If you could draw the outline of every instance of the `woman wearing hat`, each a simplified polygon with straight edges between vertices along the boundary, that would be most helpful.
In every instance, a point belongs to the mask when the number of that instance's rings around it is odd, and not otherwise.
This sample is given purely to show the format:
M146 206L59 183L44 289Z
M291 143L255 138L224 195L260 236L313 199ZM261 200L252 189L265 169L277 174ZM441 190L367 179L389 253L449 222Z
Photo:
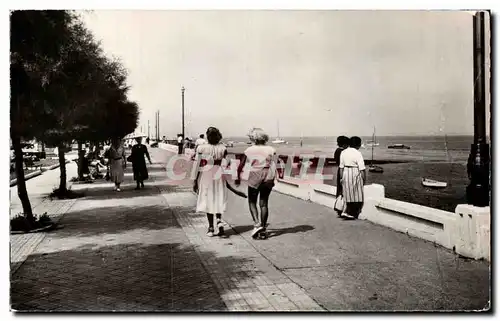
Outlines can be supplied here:
M132 148L132 152L128 160L132 162L133 174L134 179L137 185L135 190L139 190L140 188L144 188L144 180L148 180L148 172L145 160L146 157L151 165L152 163L149 153L146 146L142 142L142 137L135 137L136 143Z
M247 168L245 177L248 181L248 199L249 207L254 223L254 228L251 234L253 238L259 238L263 239L267 238L266 230L269 213L268 202L274 183L276 168L275 162L276 152L273 147L266 145L270 137L261 129L257 128L251 131L249 135L250 140L255 144L246 150L238 168L236 185L240 185L241 175L244 167ZM260 215L257 206L257 199L259 199Z
M196 152L196 162L202 169L197 171L197 176L194 182L193 190L198 194L196 212L206 212L209 225L207 235L211 237L216 235L223 236L224 234L223 224L221 218L226 209L227 197L226 179L223 174L222 165L227 153L225 145L220 143L222 136L219 130L214 127L209 127L206 133L208 144L203 144L198 146ZM216 217L217 233L214 228L214 213Z

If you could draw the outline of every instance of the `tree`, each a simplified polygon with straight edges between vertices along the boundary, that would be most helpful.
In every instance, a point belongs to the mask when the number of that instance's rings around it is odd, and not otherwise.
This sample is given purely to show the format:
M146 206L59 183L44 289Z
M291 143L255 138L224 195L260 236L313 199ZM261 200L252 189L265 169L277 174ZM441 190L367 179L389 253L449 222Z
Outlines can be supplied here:
M43 101L43 91L47 83L47 79L58 65L62 47L58 44L67 40L70 33L68 27L72 19L71 13L64 11L27 11L12 11L10 18L10 67L11 89L10 114L11 125L10 132L15 158L18 194L23 207L23 212L28 222L33 222L34 218L26 187L23 166L22 140L42 135L44 123L43 119L46 114L45 105Z
M97 120L100 110L107 100L107 87L119 86L107 79L119 78L123 83L126 79L126 75L120 77L121 68L109 69L110 64L103 54L99 44L95 41L93 36L83 25L80 20L76 20L71 27L71 40L64 44L67 46L63 49L62 62L57 73L53 73L49 81L51 85L47 93L47 100L51 105L52 109L51 118L44 139L50 144L58 147L60 167L60 183L56 195L64 197L69 195L66 184L67 179L66 172L65 147L75 139L79 142L79 176L82 177L82 166L83 154L81 150L82 142L94 139L101 131L102 124Z
M11 110L11 136L16 155L16 160L19 185L18 189L25 215L33 217L25 185L22 161L21 139L36 137L48 145L58 147L60 168L60 182L56 196L68 196L66 171L65 148L75 139L81 143L87 141L100 141L115 137L122 137L136 128L138 116L138 104L128 101L126 81L127 73L120 61L106 57L98 43L76 15L67 11L15 11L11 17L11 85L12 89Z

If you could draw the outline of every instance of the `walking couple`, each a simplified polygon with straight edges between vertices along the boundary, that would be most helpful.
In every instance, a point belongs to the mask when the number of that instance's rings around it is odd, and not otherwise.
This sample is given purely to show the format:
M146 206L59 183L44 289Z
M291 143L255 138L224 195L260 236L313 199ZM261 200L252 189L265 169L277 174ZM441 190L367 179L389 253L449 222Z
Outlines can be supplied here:
M145 160L145 156L151 165L152 163L146 146L142 144L142 137L136 138L136 143L132 148L131 154L127 159L125 156L125 149L123 145L123 140L119 138L114 138L110 147L105 151L105 157L109 159L110 169L110 177L115 185L115 191L119 192L121 191L120 186L124 179L124 171L126 168L127 161L132 162L133 176L137 185L136 190L144 187L144 181L148 179L148 172Z
M334 162L338 165L337 178L337 202L341 200L346 204L340 209L335 206L337 212L340 217L351 220L359 218L364 202L364 193L363 188L366 181L366 170L363 157L359 149L362 143L361 138L356 136L349 138L345 136L339 136L337 140L338 147L334 155Z
M224 226L222 220L222 214L226 211L227 201L227 187L230 174L225 173L225 169L230 168L230 163L227 158L227 148L221 143L222 135L216 127L209 127L206 133L208 143L197 146L195 160L197 166L204 167L210 162L213 167L202 170L198 169L193 189L198 195L196 212L207 212L208 226L207 236L224 236ZM276 152L273 147L265 145L269 139L268 135L260 129L253 129L249 136L254 145L246 149L237 169L237 177L234 184L240 186L242 175L248 186L248 202L251 215L254 222L254 228L251 235L255 239L267 239L266 229L269 216L268 200L274 185L275 171L273 164ZM216 219L217 233L214 227L214 214ZM256 202L259 201L260 213Z

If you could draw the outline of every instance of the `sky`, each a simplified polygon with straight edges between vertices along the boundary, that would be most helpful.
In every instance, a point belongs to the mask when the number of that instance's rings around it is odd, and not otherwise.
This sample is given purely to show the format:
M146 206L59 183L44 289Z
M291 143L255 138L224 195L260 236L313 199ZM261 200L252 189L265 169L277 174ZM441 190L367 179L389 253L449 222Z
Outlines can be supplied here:
M129 72L130 98L138 103L141 111L139 127L147 131L148 119L153 133L155 113L159 109L161 135L172 137L181 131L181 87L185 86L186 135L196 136L210 126L217 126L225 136L244 136L252 126L263 128L273 137L277 135L279 121L280 136L335 136L340 134L370 136L375 126L377 135L473 134L473 119L472 16L466 12L448 11L141 11L101 11L83 12L83 18L89 28L101 42L106 54L120 58Z

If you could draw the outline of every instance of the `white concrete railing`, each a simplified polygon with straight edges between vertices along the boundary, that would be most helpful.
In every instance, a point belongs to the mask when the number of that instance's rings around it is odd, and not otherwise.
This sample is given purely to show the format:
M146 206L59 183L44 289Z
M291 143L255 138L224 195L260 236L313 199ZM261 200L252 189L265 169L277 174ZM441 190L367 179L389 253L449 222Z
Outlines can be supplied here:
M178 146L176 145L167 144L163 143L159 143L158 146L160 148L171 152L178 153ZM185 149L184 152L184 154L188 156L192 156L194 153L194 149Z
M490 260L490 208L479 208L468 205L458 205L454 213L410 203L386 198L384 186L377 184L364 186L365 202L362 213L359 218L368 220L374 223L388 227L415 237L430 241L457 252L458 254L475 259L485 259ZM336 198L336 187L324 184L304 182L287 176L285 179L276 179L274 190L281 193L333 208ZM177 153L178 146L160 143L160 148ZM185 154L190 155L195 152L190 148Z
M490 208L479 208L467 205L458 205L454 213L406 202L385 198L384 186L377 184L364 186L365 200L363 210L359 218L368 220L374 223L385 226L404 233L439 244L464 256L476 259L485 259L490 260ZM288 177L284 179L276 179L275 191L302 199L333 208L336 198L336 187L324 184L317 184L303 183L296 179Z

